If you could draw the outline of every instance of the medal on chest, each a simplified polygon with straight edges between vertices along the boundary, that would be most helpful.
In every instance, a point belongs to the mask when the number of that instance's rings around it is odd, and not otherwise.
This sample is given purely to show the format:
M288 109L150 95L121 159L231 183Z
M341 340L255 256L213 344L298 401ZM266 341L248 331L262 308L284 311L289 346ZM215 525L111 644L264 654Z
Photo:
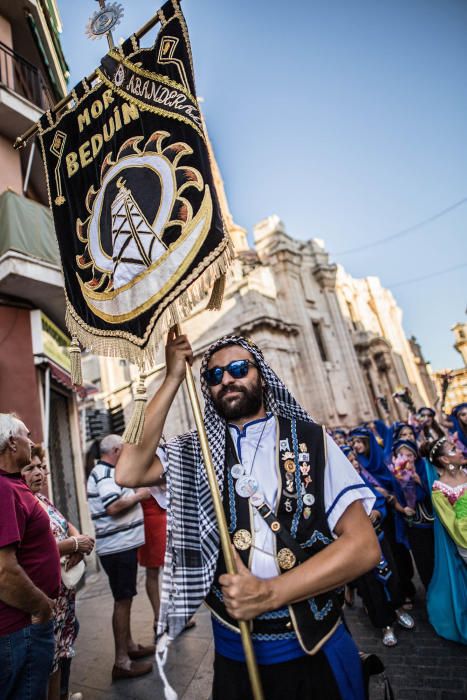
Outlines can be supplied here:
M249 498L255 494L258 490L258 483L255 478L251 476L244 475L239 477L235 484L235 489L238 495L243 498Z

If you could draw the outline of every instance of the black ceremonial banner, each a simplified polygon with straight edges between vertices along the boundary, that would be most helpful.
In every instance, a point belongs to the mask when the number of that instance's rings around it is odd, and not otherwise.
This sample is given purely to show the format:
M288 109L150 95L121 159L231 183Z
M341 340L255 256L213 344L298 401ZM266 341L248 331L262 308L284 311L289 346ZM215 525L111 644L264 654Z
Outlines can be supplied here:
M143 366L153 361L155 345L166 328L183 319L222 274L230 261L231 245L223 224L212 176L202 117L197 103L187 26L176 1L166 3L159 12L161 28L153 48L140 50L134 37L105 56L98 71L100 82L92 88L83 81L74 89L75 105L55 120L46 112L39 126L52 209L64 273L67 302L67 325L72 335L95 353L125 357Z

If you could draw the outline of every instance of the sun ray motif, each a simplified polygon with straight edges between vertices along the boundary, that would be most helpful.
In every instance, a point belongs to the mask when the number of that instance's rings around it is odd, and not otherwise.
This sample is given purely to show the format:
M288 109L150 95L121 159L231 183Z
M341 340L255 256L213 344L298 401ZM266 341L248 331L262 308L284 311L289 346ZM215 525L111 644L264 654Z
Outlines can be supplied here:
M112 153L108 153L102 162L100 176L101 182L103 181L105 174L110 167L115 164L113 160L112 159Z
M95 187L91 186L86 196L85 203L87 209L90 213L92 210L92 204L97 194L97 191L93 189Z
M136 136L128 139L123 143L118 152L117 157L117 162L126 155L133 153L142 154L142 151L138 148L138 144L145 138L141 136Z
M188 166L183 166L176 168L175 172L178 190L178 195L188 188L193 186L200 191L203 189L203 180L199 171L192 167Z
M166 138L170 137L170 133L166 131L157 131L152 134L147 141L145 147L144 151L155 151L161 154L161 144Z
M176 168L180 159L187 155L191 155L193 153L193 149L186 144L182 142L177 142L166 147L162 152L163 155L169 159L173 164Z
M142 146L143 137L137 136L128 139L120 146L114 161L112 152L108 153L103 160L100 171L101 188L96 190L91 186L84 201L89 215L86 220L76 219L76 234L79 242L85 244L83 252L75 257L79 269L92 271L92 279L83 280L84 287L91 291L111 291L126 283L136 274L147 269L176 241L183 230L192 220L194 215L192 203L182 194L193 187L201 193L204 187L203 178L195 167L179 165L180 161L193 153L193 149L184 142L167 143L171 133L161 130L153 133ZM165 191L166 201L161 214L162 199L152 225L143 214L127 182L125 172L136 166L135 156L151 158L151 154L157 156L152 167L154 173L161 167L167 179L168 172L173 172L166 181L173 190L170 195ZM116 181L117 190L110 208L112 252L104 250L102 243L90 238L92 221L99 217L103 204L102 186L106 187ZM111 174L112 169L124 161L129 164L123 168L119 166L115 181ZM170 229L170 244L164 243L164 232ZM157 220L158 234L153 228ZM160 222L159 217L164 215L164 220ZM180 234L175 234L178 226ZM94 211L95 205L99 211Z
M89 217L87 218L85 222L82 222L80 218L77 219L76 224L76 233L78 238L80 242L85 243L87 243L86 228Z

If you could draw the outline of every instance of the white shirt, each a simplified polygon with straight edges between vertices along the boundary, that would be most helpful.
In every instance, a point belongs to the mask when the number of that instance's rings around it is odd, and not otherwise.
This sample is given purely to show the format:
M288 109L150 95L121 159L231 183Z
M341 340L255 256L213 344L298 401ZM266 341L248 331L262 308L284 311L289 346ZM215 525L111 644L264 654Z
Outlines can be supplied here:
M232 424L228 426L240 459L247 472L254 476L267 503L275 510L278 486L276 444L276 419L271 414L265 419L261 419L245 424L242 430ZM327 435L327 452L328 458L325 471L324 488L324 500L327 520L330 531L335 535L334 530L336 524L349 505L356 500L361 500L366 512L370 513L375 499L373 494L363 481L335 442ZM250 561L250 569L253 574L261 578L270 578L280 573L275 558L266 552L273 553L275 536L256 509L252 508L255 526L253 555Z
M133 489L118 486L115 480L115 470L113 466L103 462L98 462L90 474L87 484L87 494L91 517L94 525L96 537L96 551L98 555L103 555L121 552L141 546L145 542L144 527L144 520L142 506L138 503L126 510L113 516L106 513L106 508L120 498L134 493Z
M165 485L163 486L154 486L150 487L150 491L153 497L161 508L165 509L166 511L168 506L167 489Z
M244 425L241 431L237 426L229 425L229 429L239 457L247 473L252 475L259 484L259 489L268 504L275 510L278 488L276 444L276 420L272 414L265 418L252 421ZM359 499L368 515L371 511L375 500L373 492L368 488L335 442L327 434L327 460L324 483L324 501L329 529L335 535L334 529L338 521L349 505ZM254 545L250 562L250 571L259 578L271 578L280 573L273 553L275 536L263 518L252 508L254 515ZM157 453L166 471L168 464L166 452L159 448Z

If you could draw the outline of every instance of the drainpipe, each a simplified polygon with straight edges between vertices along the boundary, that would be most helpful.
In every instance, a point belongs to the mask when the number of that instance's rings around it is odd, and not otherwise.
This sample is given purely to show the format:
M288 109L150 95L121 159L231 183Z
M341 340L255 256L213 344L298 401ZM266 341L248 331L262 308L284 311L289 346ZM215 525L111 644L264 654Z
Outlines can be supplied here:
M44 440L45 448L48 454L49 448L50 419L50 367L47 367L45 371L44 394Z

